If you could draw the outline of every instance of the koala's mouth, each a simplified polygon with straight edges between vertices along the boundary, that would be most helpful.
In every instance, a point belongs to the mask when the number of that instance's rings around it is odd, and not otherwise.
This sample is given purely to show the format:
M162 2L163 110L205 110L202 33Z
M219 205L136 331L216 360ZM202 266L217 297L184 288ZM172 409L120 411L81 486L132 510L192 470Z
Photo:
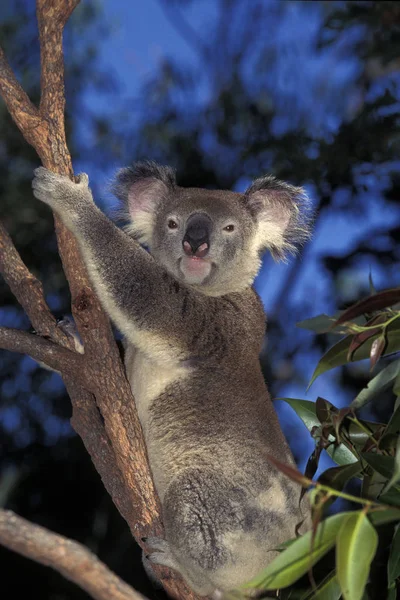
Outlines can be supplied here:
M203 283L206 278L210 275L212 268L212 264L210 260L202 258L189 256L184 256L180 258L179 266L179 270L183 275L186 282L190 284L196 284Z

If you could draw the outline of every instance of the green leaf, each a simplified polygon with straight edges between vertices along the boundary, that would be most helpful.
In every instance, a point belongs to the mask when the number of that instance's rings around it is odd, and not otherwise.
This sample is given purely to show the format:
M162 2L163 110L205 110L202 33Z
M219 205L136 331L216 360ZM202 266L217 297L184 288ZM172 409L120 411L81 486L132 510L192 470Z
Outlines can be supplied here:
M313 374L308 387L310 387L318 376L334 368L348 363L347 356L352 340L354 336L350 335L341 340L328 350L324 356L320 360ZM400 350L400 318L389 324L386 330L387 340L387 345L385 349L384 356ZM361 360L369 357L372 343L379 337L380 332L371 337L363 344L354 351L351 362Z
M306 426L309 431L311 431L313 427L320 427L320 422L316 415L316 406L314 402L299 399L285 398L277 398L277 400L281 400L290 405ZM356 456L343 444L336 446L333 444L328 447L326 451L337 464L344 465L356 462L357 460ZM334 435L329 435L328 440L334 442L335 440Z
M389 456L384 456L373 453L367 452L369 453L362 453L361 455L364 460L376 471L382 475L389 480L392 476L394 471L395 463L394 458Z
M384 424L375 422L367 421L359 419L358 422L359 423L350 421L346 424L347 431L345 434L345 438L351 441L352 444L358 446L361 451L369 439L370 440L377 433L379 429L384 430L385 426Z
M359 474L362 469L362 464L358 461L352 464L329 468L322 473L318 480L319 482L329 486L336 490L341 491L347 482L352 478Z
M384 392L387 388L391 386L400 372L400 360L395 360L379 372L374 378L370 380L366 387L362 389L350 405L350 408L358 409L365 405Z
M400 288L396 288L383 291L363 299L351 306L340 315L335 324L338 325L351 320L358 316L368 313L372 313L394 305L400 301Z
M376 294L377 292L376 288L375 287L373 282L372 275L371 271L370 270L369 277L369 284L370 294L371 296Z
M399 373L396 378L393 388L394 395L395 394L398 398L400 395L400 373Z
M278 556L255 578L250 582L244 585L243 588L248 589L275 589L287 587L293 583L303 575L308 572L311 567L334 546L337 535L341 526L352 513L346 512L329 517L318 525L312 545L312 530L298 538L285 550Z
M309 590L306 594L302 596L300 600L339 600L341 596L341 590L336 573L337 572L333 571L320 582L315 590Z
M398 438L395 457L394 460L394 468L393 473L389 481L383 490L382 493L383 494L387 493L391 487L392 488L400 479L400 438Z
M311 318L307 319L297 323L296 324L297 327L313 331L317 333L325 333L329 331L332 327L333 323L335 322L335 318L325 314L321 314Z
M399 435L400 433L400 405L394 412L391 417L386 427L385 433L385 437L387 435Z
M384 456L369 452L369 453L361 453L362 458L373 468L375 472L384 477L386 481L378 482L377 491L371 495L374 497L379 497L381 502L391 505L400 506L400 484L399 486L396 480L383 494L383 490L394 475L396 468L395 459L390 456Z
M388 593L386 597L386 600L397 600L397 591L396 586L395 584L391 584L393 585L388 589Z
M369 521L365 511L358 511L353 513L342 523L337 537L336 556L336 561L338 578L342 591L345 600L361 600L363 595L365 586L367 582L369 573L370 565L376 551L378 543L378 536L376 531Z
M336 367L347 363L347 357L353 336L350 335L343 338L328 350L318 363L316 368L308 385L308 390L317 377L323 373ZM369 353L364 357L365 358L369 357ZM363 348L361 347L359 351Z
M379 500L380 502L390 506L399 507L400 509L400 495L399 490L397 487L392 487L387 493L379 495Z
M389 584L395 581L400 575L400 526L397 524L393 538L391 546L389 558L388 563L388 580Z
M316 415L316 407L314 402L301 399L287 398L278 398L275 400L280 400L285 402L290 405L303 422L309 431L315 426L321 425Z
M391 522L400 521L400 509L392 508L387 509L377 510L371 510L369 513L369 518L374 526L378 526L386 524Z

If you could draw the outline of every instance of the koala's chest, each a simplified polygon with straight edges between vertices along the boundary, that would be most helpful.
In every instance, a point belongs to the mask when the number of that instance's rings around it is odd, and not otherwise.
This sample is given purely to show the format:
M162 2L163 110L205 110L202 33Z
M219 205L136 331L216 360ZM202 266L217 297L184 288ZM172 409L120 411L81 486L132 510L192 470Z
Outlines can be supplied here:
M141 423L145 433L145 435L149 418L149 409L153 401L163 393L169 386L186 377L188 373L187 370L178 363L160 361L150 357L132 346L126 350L125 363L128 379L132 389Z

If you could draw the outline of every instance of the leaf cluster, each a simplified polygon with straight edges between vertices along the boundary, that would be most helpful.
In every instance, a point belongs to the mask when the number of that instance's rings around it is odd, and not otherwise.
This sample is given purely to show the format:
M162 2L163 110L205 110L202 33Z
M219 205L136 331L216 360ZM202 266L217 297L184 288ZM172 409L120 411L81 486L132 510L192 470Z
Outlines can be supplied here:
M400 569L400 358L394 358L359 392L348 407L340 408L321 396L314 402L302 399L282 398L298 415L309 431L315 443L315 447L307 463L304 475L295 469L270 458L271 462L286 475L300 484L310 500L312 513L312 528L304 535L284 544L284 549L268 567L247 585L243 593L253 591L278 590L279 598L295 600L371 600L378 598L396 600ZM323 315L301 322L299 326L319 333L332 332L346 335L329 349L319 362L309 385L320 375L337 366L368 357L372 368L385 356L400 351L400 288L376 293L371 283L371 295L350 307L337 317ZM380 398L388 389L392 389L395 400L391 416L387 423L372 422L360 417L358 411L370 403L379 403ZM315 478L323 451L327 452L336 464ZM332 514L332 504L339 499L346 505L346 510Z

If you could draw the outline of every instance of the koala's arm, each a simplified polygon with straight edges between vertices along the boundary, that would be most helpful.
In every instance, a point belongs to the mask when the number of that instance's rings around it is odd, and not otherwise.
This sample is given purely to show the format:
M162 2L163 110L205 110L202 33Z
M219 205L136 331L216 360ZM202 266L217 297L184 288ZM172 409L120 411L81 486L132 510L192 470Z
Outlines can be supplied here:
M134 240L121 230L101 212L95 204L88 183L88 176L81 174L77 183L40 167L36 169L33 184L34 195L53 209L77 238L90 278L104 307L124 335L139 348L148 349L151 336L151 345L162 354L165 346L179 351L177 358L184 359L200 351L203 344L201 331L193 330L193 323L204 323L204 332L211 313L207 298L203 298L181 285L171 276Z

